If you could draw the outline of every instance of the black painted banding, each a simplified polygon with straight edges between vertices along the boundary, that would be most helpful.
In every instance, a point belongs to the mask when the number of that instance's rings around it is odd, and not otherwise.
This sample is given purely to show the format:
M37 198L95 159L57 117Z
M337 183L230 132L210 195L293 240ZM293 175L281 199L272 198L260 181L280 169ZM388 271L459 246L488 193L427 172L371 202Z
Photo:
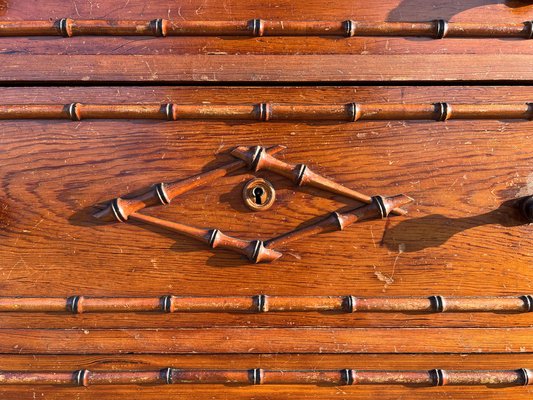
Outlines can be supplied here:
M166 384L173 384L172 375L172 368L168 367L163 370L163 374L165 381Z
M166 295L161 297L161 307L164 312L171 312L171 300L172 296L170 295Z
M164 187L165 185L164 183L160 183L155 186L155 188L156 194L159 200L163 205L167 205L170 204L170 200L168 196Z
M216 238L219 232L219 230L217 229L213 229L211 232L211 234L208 241L208 245L212 248L214 248Z
M79 386L86 386L85 384L85 380L87 375L89 371L86 369L81 369L76 372L76 384Z
M533 21L526 21L525 23L528 28L528 34L527 39L533 39Z
M77 115L76 110L78 103L70 103L68 107L68 112L69 116L72 121L79 121L82 119Z
M432 296L431 295L430 300L435 311L441 313L445 311L445 302L443 297L438 295L434 296Z
M370 199L372 199L372 202L376 204L381 215L381 218L386 218L388 214L384 201L382 196L374 196Z
M162 25L163 20L160 18L158 19L156 19L153 21L155 29L154 28L154 33L156 37L163 37L165 36L163 30Z
M446 121L449 117L449 112L450 108L448 103L444 102L439 102L441 103L435 103L435 105L438 109L438 115L436 120L442 122Z
M119 198L115 198L111 203L111 208L113 212L116 219L121 222L124 222L128 219L123 215L123 213L118 204Z
M252 22L252 32L254 36L262 36L263 26L262 28L263 21L260 19L253 19Z
M257 311L261 313L263 313L267 311L266 306L266 295L260 294L262 295L257 295L256 298Z
M77 314L78 312L78 305L80 297L81 296L72 296L67 298L67 311L72 312L70 313Z
M443 39L446 35L448 28L448 22L442 19L434 20L436 28L435 38L438 39Z
M530 385L530 372L529 370L525 368L521 368L519 371L521 372L522 376L522 378L523 386L527 386Z
M308 167L304 164L300 164L296 167L299 168L299 171L298 171L295 183L297 186L301 186L302 184L303 179L305 175L305 173Z
M80 296L73 296L72 298L71 309L72 313L77 314L79 313L78 305L79 305Z
M431 377L433 381L433 385L436 386L443 386L444 382L443 381L443 371L440 369L434 369L430 371L429 372Z
M255 244L251 259L252 259L253 262L257 262L260 252L260 251L263 246L263 242L261 240L258 240L254 241Z
M531 295L525 295L521 296L522 301L523 299L524 304L526 307L526 311L528 312L532 312L533 310L533 296Z
M357 103L350 103L349 106L349 115L351 122L356 122L358 119L358 107Z
M271 107L269 103L262 103L259 105L260 109L260 120L263 121L269 121L271 117Z
M173 111L173 103L167 103L165 106L165 112L167 120L171 121L174 120Z
M346 37L350 37L354 36L354 22L351 20L346 20L342 22L342 23L344 31L344 36Z
M347 296L344 299L345 308L346 312L353 313L357 310L357 299L355 296L351 295Z
M337 225L337 229L341 231L343 230L343 227L340 214L337 212L332 212L331 214L332 218L333 216Z
M59 20L59 29L63 37L69 37L71 36L68 31L67 18L63 18Z
M344 385L353 385L354 381L352 371L351 369L345 369L341 371L341 380L342 380Z
M250 167L250 169L254 170L255 171L260 161L262 154L263 150L264 152L264 147L260 146L255 146L254 154L252 160Z

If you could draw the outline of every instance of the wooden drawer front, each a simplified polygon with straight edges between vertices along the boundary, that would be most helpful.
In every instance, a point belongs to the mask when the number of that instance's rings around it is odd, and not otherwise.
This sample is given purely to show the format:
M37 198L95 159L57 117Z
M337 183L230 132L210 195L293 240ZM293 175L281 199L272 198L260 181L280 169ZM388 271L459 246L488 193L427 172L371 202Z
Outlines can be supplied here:
M2 120L2 161L2 246L3 296L54 297L83 296L156 297L169 294L203 296L307 295L312 296L517 296L530 295L531 231L513 208L501 204L532 193L528 129L530 122L524 120L374 121L270 121L266 122L202 120L187 121L125 120L104 119L75 121ZM286 145L281 160L300 162L346 186L372 194L407 194L416 199L408 216L362 222L339 232L326 233L287 245L282 258L270 264L254 264L232 252L209 248L193 240L136 222L101 224L92 217L95 205L125 194L144 190L152 184L184 178L229 161L228 151L236 145ZM370 329L400 341L382 341L378 335L374 345L363 340L359 330L341 338L350 338L343 348L314 337L314 330L300 332L310 338L300 352L458 352L530 352L527 342L522 340L529 332L531 313L379 313L360 311L354 314L309 312L265 313L137 313L105 314L33 313L29 325L26 313L9 313L2 316L6 337L4 352L71 353L130 351L166 352L167 347L133 337L125 342L111 342L97 352L100 341L88 335L83 343L58 341L58 348L40 340L40 331L20 333L19 329L185 328L220 327L314 327ZM278 104L431 103L524 104L529 100L526 87L194 88L151 87L143 88L4 88L4 104L29 102L51 104L96 103L109 98L111 103L250 104L269 102ZM203 227L216 227L241 238L268 238L334 210L358 203L311 188L295 188L289 180L264 171L258 174L274 183L278 198L270 210L254 213L245 208L241 195L242 185L253 175L247 172L224 178L179 197L168 206L146 209L146 214ZM290 338L273 345L246 343L253 352L288 352L296 343ZM224 347L225 351L245 351L231 340L242 337L238 328ZM188 346L170 341L168 351L188 352ZM389 328L428 328L435 330L405 330L402 337ZM434 334L450 338L450 342L428 339ZM197 351L212 352L214 348L200 343ZM103 337L113 338L115 333L102 331ZM487 332L469 329L491 327ZM161 333L156 337L167 340L169 336Z

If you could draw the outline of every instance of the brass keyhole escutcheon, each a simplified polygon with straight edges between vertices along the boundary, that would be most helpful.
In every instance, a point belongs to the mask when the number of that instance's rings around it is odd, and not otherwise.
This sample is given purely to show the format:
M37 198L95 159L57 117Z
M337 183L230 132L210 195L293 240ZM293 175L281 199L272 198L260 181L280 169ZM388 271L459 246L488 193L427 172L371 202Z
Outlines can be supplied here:
M261 178L254 178L246 183L243 189L243 198L247 207L254 211L262 211L270 208L274 202L276 197L275 190L271 183Z

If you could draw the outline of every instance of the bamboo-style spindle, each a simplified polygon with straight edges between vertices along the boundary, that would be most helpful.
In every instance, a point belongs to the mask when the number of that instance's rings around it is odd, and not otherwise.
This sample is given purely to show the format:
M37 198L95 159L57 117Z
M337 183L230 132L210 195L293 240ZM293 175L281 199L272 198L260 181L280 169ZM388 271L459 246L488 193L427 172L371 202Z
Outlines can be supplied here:
M41 372L27 371L0 371L0 385L51 385L74 386L111 385L139 385L192 384L280 385L387 385L446 386L489 386L494 387L517 386L529 386L533 381L533 371L526 368L511 370L446 370L442 369L424 370L360 370L352 369L330 370L270 370L257 368L246 370L221 370L164 368L160 370L127 371L121 370L106 371L100 370L92 371L85 369L74 371Z
M64 18L54 21L45 20L29 21L0 21L0 37L27 36L153 36L157 37L176 36L249 36L253 37L268 36L333 36L354 37L358 36L379 37L384 36L395 37L425 37L439 39L447 37L454 38L514 38L531 39L533 35L533 25L531 21L519 23L481 23L449 22L442 19L420 22L372 22L351 20L337 21L302 21L253 19L249 20L201 21L170 20L161 18L152 20L79 20L68 18Z
M139 221L193 238L208 245L212 248L220 248L230 250L245 256L251 261L255 263L275 261L283 255L277 251L265 247L263 242L259 240L252 241L240 239L227 235L216 229L210 229L198 228L183 224L168 221L138 213L131 213L129 219Z
M313 224L298 228L274 238L265 241L265 247L272 248L286 245L291 242L322 233L331 231L342 230L356 222L374 218L386 218L393 209L396 210L403 206L410 204L414 199L402 194L397 196L387 197L378 196L371 198L370 204L351 209L345 212L333 212L327 217Z
M501 104L455 104L444 102L422 104L380 103L315 104L290 104L270 103L248 104L178 104L174 103L160 104L84 104L77 102L68 104L22 104L0 105L0 119L60 119L78 121L89 119L131 119L176 121L181 120L233 120L256 121L328 121L351 122L367 120L431 120L436 121L476 119L488 119L531 120L533 116L533 108L531 103Z
M95 217L104 221L114 221L125 222L130 216L146 207L158 205L167 205L177 196L201 186L211 183L237 170L246 166L245 162L240 160L232 162L211 170L180 180L170 183L160 183L154 186L149 190L139 195L129 198L117 198L113 200L104 208L93 215ZM269 147L265 151L269 154L276 154L285 148L284 146L277 145ZM138 216L137 219L142 219L142 216ZM201 237L196 231L196 236Z
M171 295L147 297L98 297L77 295L68 297L0 297L0 313L17 312L43 313L47 312L80 314L85 313L126 313L147 312L190 313L243 313L326 312L349 313L363 312L378 313L493 313L508 314L533 312L533 295L478 297L450 297L440 296L418 297L360 297L351 295L343 296L283 296L259 294L251 296L175 296Z
M265 170L276 173L289 179L298 186L309 186L352 199L368 204L373 204L375 198L346 187L331 180L315 173L306 164L300 164L296 165L285 162L276 158L271 155L261 146L248 147L244 146L239 146L231 152L233 156L244 161L248 167L254 171ZM400 208L401 205L390 210L383 216L387 216L391 212L397 215L404 215L408 212ZM413 200L407 197L410 200L407 204Z

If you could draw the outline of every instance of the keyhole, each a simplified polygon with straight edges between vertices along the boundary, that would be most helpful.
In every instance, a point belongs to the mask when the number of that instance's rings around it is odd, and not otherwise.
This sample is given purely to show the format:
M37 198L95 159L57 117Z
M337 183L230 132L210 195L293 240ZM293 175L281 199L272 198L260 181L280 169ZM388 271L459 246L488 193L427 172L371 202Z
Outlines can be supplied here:
M255 187L253 190L253 194L255 197L255 201L257 205L262 205L262 197L264 193L264 190L260 187Z

